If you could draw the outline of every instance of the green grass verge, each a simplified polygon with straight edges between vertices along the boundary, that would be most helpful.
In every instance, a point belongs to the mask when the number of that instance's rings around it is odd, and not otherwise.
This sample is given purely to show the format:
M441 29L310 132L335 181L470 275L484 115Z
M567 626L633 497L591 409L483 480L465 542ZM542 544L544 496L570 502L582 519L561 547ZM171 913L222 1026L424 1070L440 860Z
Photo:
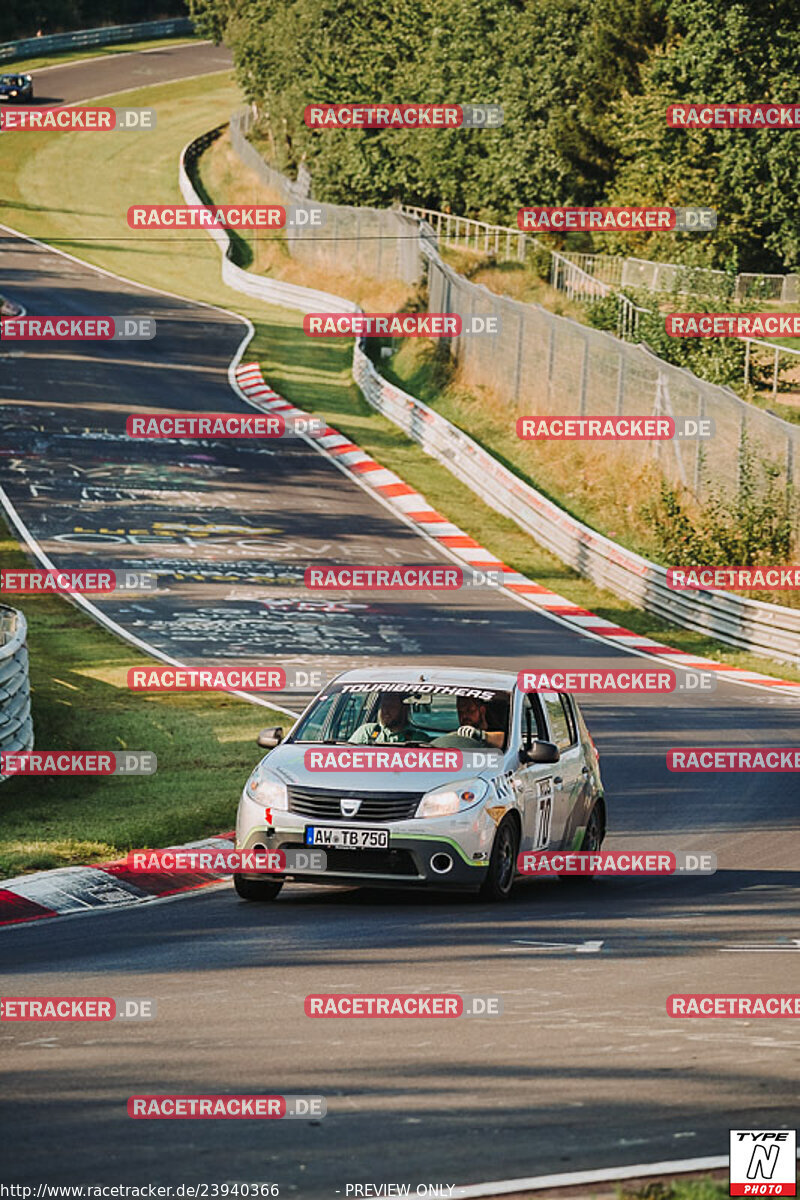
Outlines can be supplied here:
M350 375L351 341L345 340L318 341L304 337L299 313L258 303L221 284L219 252L204 231L186 231L185 238L128 230L124 216L129 203L178 203L177 157L186 141L223 121L242 99L229 77L221 74L126 94L126 104L159 107L158 128L147 134L146 155L134 137L113 142L79 133L57 134L19 133L0 140L0 221L53 242L86 260L140 281L230 308L251 318L257 331L245 357L260 360L266 377L275 388L304 409L320 414L425 495L429 501L512 567L609 620L692 653L782 677L800 679L800 671L724 647L706 637L680 629L628 605L581 578L541 548L510 519L498 515L363 400ZM201 179L218 203L251 198L249 194L215 192L214 149L201 160Z
M205 40L188 34L178 37L159 38L104 46L76 48L18 60L3 60L0 64L0 73L25 73L51 66L61 66L77 61L153 49L159 49L198 42Z
M638 1188L630 1189L623 1187L618 1188L619 1200L722 1200L728 1196L728 1188L724 1180L709 1177L663 1181L654 1181Z
M233 828L238 797L246 775L261 755L254 740L262 726L287 723L286 715L223 694L201 693L140 695L129 692L125 682L128 668L152 661L107 632L67 599L50 596L9 598L27 617L33 720L37 748L65 750L155 751L159 767L155 775L139 777L13 777L0 784L0 877L59 866L107 860L136 847L177 844ZM21 569L30 564L0 521L0 566Z

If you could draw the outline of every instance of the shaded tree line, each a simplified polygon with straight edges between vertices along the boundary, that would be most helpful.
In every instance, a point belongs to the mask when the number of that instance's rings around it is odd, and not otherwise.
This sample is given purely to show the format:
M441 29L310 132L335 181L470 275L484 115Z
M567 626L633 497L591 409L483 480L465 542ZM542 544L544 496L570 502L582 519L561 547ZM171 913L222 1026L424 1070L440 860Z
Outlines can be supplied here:
M273 163L292 174L304 159L312 173L316 197L334 202L386 206L396 199L512 225L521 204L697 204L718 209L720 226L714 235L604 235L601 246L647 257L671 258L732 270L787 271L800 263L800 224L797 219L798 131L669 130L665 118L666 105L680 101L796 101L800 37L795 0L481 0L393 0L386 6L358 0L188 0L201 32L232 47L240 84L261 115L257 137ZM302 121L307 103L368 102L497 102L505 108L505 125L492 131L310 131Z
M186 4L181 0L32 0L0 4L0 43L36 36L39 31L43 34L68 32L108 25L125 24L188 15Z

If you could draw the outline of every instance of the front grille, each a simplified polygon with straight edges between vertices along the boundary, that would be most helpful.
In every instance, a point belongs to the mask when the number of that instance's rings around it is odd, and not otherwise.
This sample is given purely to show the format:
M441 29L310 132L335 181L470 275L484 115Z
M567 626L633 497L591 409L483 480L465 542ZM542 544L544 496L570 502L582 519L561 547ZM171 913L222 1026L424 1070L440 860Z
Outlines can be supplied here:
M356 822L385 822L406 820L414 817L423 793L375 791L333 791L324 789L289 786L288 791L290 811L307 817L340 821L344 819ZM362 801L356 816L343 818L340 803L341 798L359 799Z
M419 872L410 851L402 849L376 850L355 850L327 846L323 848L326 855L326 871L352 875L373 874L419 878ZM281 850L293 849L306 851L310 848L299 843L287 844L280 845Z

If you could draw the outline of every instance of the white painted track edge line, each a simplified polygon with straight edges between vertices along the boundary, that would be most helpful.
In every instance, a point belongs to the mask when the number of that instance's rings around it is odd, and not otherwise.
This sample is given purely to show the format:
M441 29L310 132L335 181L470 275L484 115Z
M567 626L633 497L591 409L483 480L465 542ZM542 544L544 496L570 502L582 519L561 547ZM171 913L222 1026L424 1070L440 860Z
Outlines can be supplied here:
M553 1189L595 1183L610 1182L657 1175L680 1174L696 1171L720 1169L728 1166L729 1159L727 1155L698 1158L574 1172L491 1182L474 1185L456 1186L452 1200L468 1200L473 1197L487 1197L518 1192Z
M517 1192L554 1189L578 1186L584 1184L620 1181L659 1175L679 1175L702 1171L725 1169L729 1164L729 1155L720 1155L617 1167L498 1181L473 1185L456 1185L453 1194L453 1200L469 1200L473 1197L486 1197ZM800 1150L796 1155L800 1160Z
M246 330L236 349L227 369L228 383L238 397L250 404L235 379L235 371L255 332L253 324L246 316L204 301L198 301L149 285L139 283L101 267L97 266L1 223L0 230L32 243L48 253L58 254L84 267L134 287L211 309L245 324ZM152 657L173 666L186 667L184 663L165 654L120 626L83 596L74 593L70 598L94 620L113 634ZM27 528L4 489L0 486L0 504L35 558L49 570L56 570L55 566ZM301 714L270 701L238 689L226 693L253 704L274 709L296 719Z
M67 596L74 604L86 611L95 622L117 637L154 658L175 667L189 669L186 664L158 649L136 635L126 630L111 618L107 616L89 600L79 593L71 593ZM58 569L27 528L4 489L0 486L0 505L32 554L49 571L56 572ZM296 717L298 714L270 701L241 690L225 690L225 694Z

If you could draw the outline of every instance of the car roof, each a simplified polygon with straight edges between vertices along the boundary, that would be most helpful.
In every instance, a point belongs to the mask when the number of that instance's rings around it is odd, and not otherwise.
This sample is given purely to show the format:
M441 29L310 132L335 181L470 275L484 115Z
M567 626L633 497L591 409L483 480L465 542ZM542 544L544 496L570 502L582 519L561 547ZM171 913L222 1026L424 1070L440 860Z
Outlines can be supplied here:
M387 666L379 668L358 668L342 673L329 682L390 683L434 683L457 686L485 687L510 691L516 688L517 677L515 673L506 671L451 667L438 665L410 667Z

